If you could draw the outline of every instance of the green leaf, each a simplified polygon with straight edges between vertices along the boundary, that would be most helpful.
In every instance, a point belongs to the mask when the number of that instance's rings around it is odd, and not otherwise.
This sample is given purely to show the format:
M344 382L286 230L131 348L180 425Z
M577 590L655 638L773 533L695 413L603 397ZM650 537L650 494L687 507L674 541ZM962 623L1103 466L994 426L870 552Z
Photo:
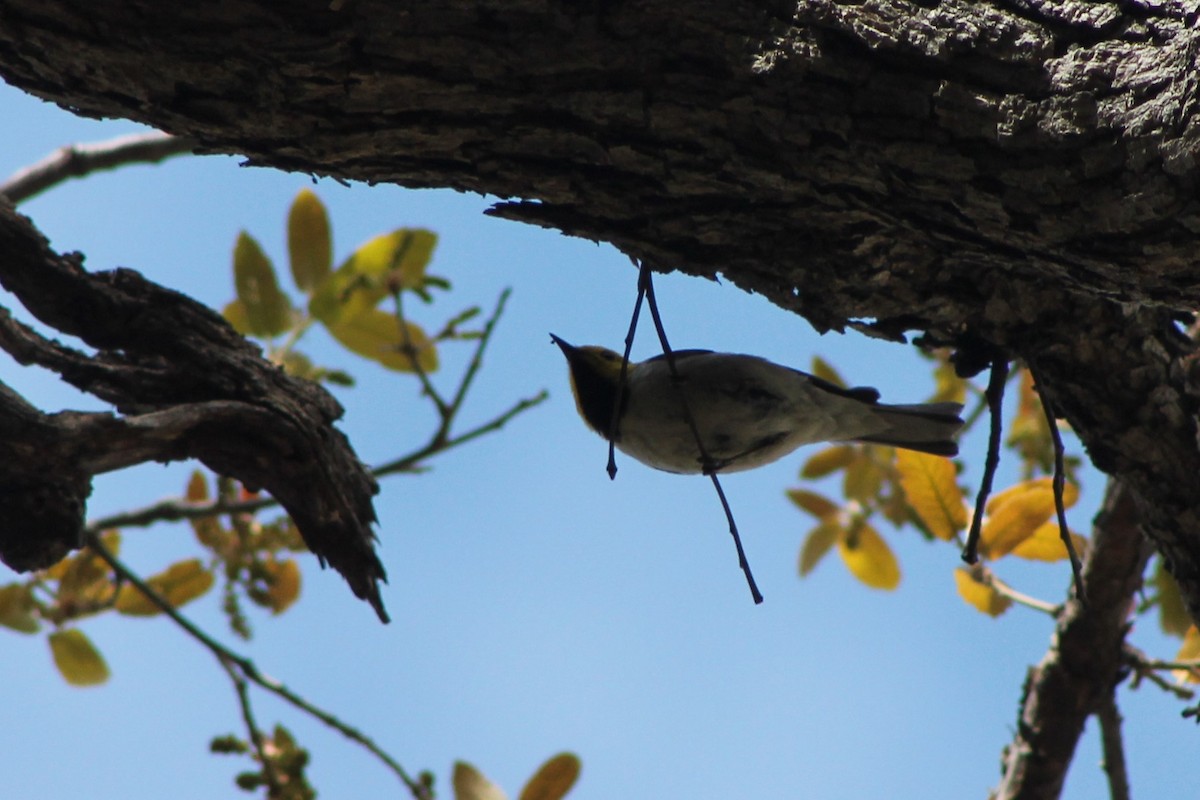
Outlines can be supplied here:
M408 333L402 334L398 318L379 309L371 309L352 318L328 326L329 332L344 346L358 354L375 361L392 370L404 372L415 372L412 354L416 355L416 362L426 374L435 371L439 365L435 347L421 328L411 323L405 323Z
M426 282L425 271L437 241L437 234L423 229L399 229L372 239L360 247L315 289L309 304L309 311L313 317L330 326L351 319L372 309L394 290L414 290L423 288Z
M256 240L244 231L238 237L234 250L234 275L237 298L243 304L250 334L267 337L281 334L289 329L292 317L290 303L279 287L273 266Z
M307 187L298 193L290 209L287 224L289 260L292 275L297 287L308 294L332 271L332 239L327 211L320 199Z
M83 632L76 628L54 631L48 638L54 662L64 679L70 684L76 686L90 686L104 683L109 678L110 672L103 658Z
M525 786L519 796L519 800L560 800L567 794L578 778L581 768L580 758L571 753L560 753L547 760L538 770Z
M40 627L39 621L34 614L35 607L31 587L22 584L14 583L0 587L0 624L16 631L29 634L36 633Z
M1174 578L1166 569L1161 558L1158 558L1152 580L1158 591L1158 600L1160 611L1159 620L1161 628L1165 634L1181 637L1185 635L1192 623L1178 585Z

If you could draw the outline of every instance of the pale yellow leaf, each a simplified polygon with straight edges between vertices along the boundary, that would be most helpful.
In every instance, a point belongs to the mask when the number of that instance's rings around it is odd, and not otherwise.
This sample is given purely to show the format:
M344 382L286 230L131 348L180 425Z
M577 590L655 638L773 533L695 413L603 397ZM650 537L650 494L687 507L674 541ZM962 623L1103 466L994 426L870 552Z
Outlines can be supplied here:
M977 579L971 570L959 566L954 572L954 576L958 592L966 602L987 615L995 617L1003 613L1013 604L1011 599L999 593L990 585Z
M812 359L811 370L813 375L834 385L841 388L846 388L846 383L834 367L825 360L819 356L814 355Z
M843 491L845 496L850 499L856 500L865 505L869 505L875 502L881 490L884 475L876 461L863 450L859 450L854 458L846 468L843 481Z
M834 519L828 519L819 524L809 532L801 549L799 559L799 574L803 577L810 573L831 548L841 537L844 531Z
M1158 557L1152 579L1157 591L1160 627L1166 634L1181 637L1192 627L1191 619L1181 594L1178 584L1166 569L1162 559Z
M319 284L331 271L332 257L332 239L326 207L311 189L304 188L298 193L289 211L287 226L290 267L296 286L303 291L308 292Z
M571 753L560 753L547 760L538 770L526 785L519 796L519 800L560 800L567 794L578 778L581 768L580 758Z
M287 330L291 323L291 303L279 287L273 266L256 240L243 231L238 237L234 250L233 261L236 294L243 306L250 333L259 336L275 336Z
M1185 633L1182 644L1174 659L1179 662L1200 660L1200 633L1195 625L1191 625ZM1179 682L1200 683L1200 679L1195 672L1188 670L1175 670L1174 675Z
M788 498L799 507L820 520L837 514L840 509L837 504L821 495L804 489L794 489L786 491Z
M452 783L455 800L507 800L505 793L472 765L463 761L456 761L453 768Z
M81 630L74 628L52 632L48 638L54 662L60 673L69 684L76 686L90 686L104 683L111 674L104 659Z
M968 514L961 491L957 484L957 475L953 462L946 458L902 449L897 451L896 468L900 475L900 482L911 508L929 531L938 539L949 540L966 527L968 520Z
M406 372L415 371L412 353L416 353L416 362L427 374L435 371L438 366L437 352L434 345L419 327L411 323L405 323L407 331L403 332L396 317L379 309L372 309L356 316L328 326L328 330L337 340L351 351L377 362L389 369Z
M856 529L846 533L838 541L839 553L852 574L867 586L887 590L894 590L899 584L901 575L898 563L889 546L873 527L866 523L861 523Z
M171 605L177 608L205 594L213 586L214 576L198 559L189 559L171 565L168 569L146 580L147 585ZM161 612L158 606L139 589L131 584L125 583L116 597L115 607L118 612L132 616L151 616Z
M1040 526L1055 515L1054 495L1050 478L1041 478L1022 482L993 496L986 505L988 515L983 522L980 541L980 552L985 558L994 559L1004 556L1023 541L1031 537ZM1078 498L1078 488L1068 483L1063 492L1064 507L1070 507Z
M808 479L820 478L846 466L854 459L856 449L848 445L836 445L824 449L809 457L803 466L800 473L801 477Z
M1052 519L1037 527L1033 534L1019 543L1010 551L1009 555L1029 560L1052 562L1066 559L1068 554L1061 537L1057 520ZM1088 542L1086 538L1076 533L1071 533L1072 543L1081 561L1085 557Z

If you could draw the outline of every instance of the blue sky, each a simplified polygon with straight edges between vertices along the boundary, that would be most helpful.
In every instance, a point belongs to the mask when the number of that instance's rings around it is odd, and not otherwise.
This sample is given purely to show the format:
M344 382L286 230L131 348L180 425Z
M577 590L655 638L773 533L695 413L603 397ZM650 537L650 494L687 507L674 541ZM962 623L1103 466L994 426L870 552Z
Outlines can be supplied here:
M81 250L92 270L125 265L220 309L233 295L230 256L238 230L247 229L283 264L285 211L298 189L312 186L330 207L336 260L373 235L401 226L432 227L441 237L431 270L452 280L454 291L413 315L432 328L466 305L490 306L507 285L514 294L464 414L464 425L481 422L545 386L552 398L497 434L433 460L428 474L386 479L377 501L381 554L392 580L383 593L394 622L383 627L337 576L304 555L304 595L291 612L277 619L254 615L255 639L245 646L228 635L212 596L185 611L301 694L370 734L411 772L432 769L446 798L451 762L468 759L514 795L540 762L562 749L580 755L584 773L571 798L778 797L982 798L997 781L1001 747L1010 739L1024 673L1046 651L1051 621L1020 607L993 621L968 608L954 593L955 551L906 531L886 534L900 557L904 582L892 594L865 589L832 558L801 582L795 559L810 522L783 497L810 447L769 467L724 479L765 603L757 608L749 599L719 507L706 480L661 474L623 458L615 483L604 474L606 446L576 418L561 355L546 335L618 347L635 297L635 272L613 248L482 216L488 197L311 181L306 176L239 167L236 158L210 157L133 167L66 184L21 206L59 250ZM7 721L5 784L10 797L205 798L240 795L231 778L245 763L207 754L212 735L242 731L232 688L211 657L167 622L106 616L82 626L108 659L113 679L101 688L72 689L55 673L44 638L0 630L0 716ZM751 352L803 368L819 353L854 383L875 385L893 402L919 401L932 387L924 364L909 349L852 335L817 336L804 321L731 286L674 275L655 279L673 345ZM357 388L335 392L347 409L343 427L365 462L381 463L421 444L434 421L413 380L346 355L313 332L304 343L319 361L342 363L360 379ZM1200 780L1194 725L1179 718L1180 704L1150 686L1121 695L1131 776L1138 797L1171 797ZM257 692L260 722L283 721L313 754L310 776L325 798L404 796L393 777L355 745ZM5 86L0 91L0 176L68 142L98 140L136 129L131 123L85 121ZM141 506L180 492L192 464L146 466L97 480L89 511L92 517ZM147 574L199 551L186 527L164 525L126 533L124 556ZM0 377L46 410L102 406L1 355ZM1078 800L1106 795L1094 723L1090 724L1063 795ZM1066 566L1004 564L1001 575L1024 591L1057 602L1067 586ZM1092 472L1071 524L1086 532L1103 486ZM1144 621L1133 640L1153 655L1172 656L1178 646ZM968 481L977 480L984 442L977 434L964 441ZM446 380L464 363L466 348L443 352ZM653 329L643 325L634 357L654 354ZM0 565L0 584L16 578Z

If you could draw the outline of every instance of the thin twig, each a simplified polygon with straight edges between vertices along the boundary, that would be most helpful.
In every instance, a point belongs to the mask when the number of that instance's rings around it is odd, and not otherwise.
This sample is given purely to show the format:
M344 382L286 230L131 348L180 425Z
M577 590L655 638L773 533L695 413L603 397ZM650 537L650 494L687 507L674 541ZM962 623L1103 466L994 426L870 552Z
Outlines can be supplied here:
M395 288L392 292L395 309L395 314L403 341L402 352L410 359L412 370L417 376L421 384L424 394L429 397L434 404L440 417L444 422L449 413L447 405L436 389L424 368L419 361L417 349L412 342L408 324L404 316L402 298L403 288Z
M713 462L704 445L684 389L683 381L677 370L674 354L670 347L657 305L649 267L643 263L642 272L646 301L673 381L676 387L685 420L694 438L701 458L702 472L710 477L723 507L736 548L740 567L743 572L755 604L762 604L763 597L757 586L743 548L735 519L717 475L720 465Z
M998 355L992 363L986 395L990 411L990 429L988 446L983 473L975 505L975 509L962 557L967 564L975 564L978 560L978 549L985 506L991 490L1000 457L1002 425L1002 402L1009 369L1008 362Z
M192 153L198 145L195 139L156 132L126 135L100 142L61 147L34 164L19 170L0 184L0 194L16 205L68 179L133 163L157 163L174 156Z
M1122 719L1116 700L1116 686L1102 701L1096 714L1100 727L1103 757L1102 766L1108 778L1110 800L1130 800L1131 794L1121 729Z
M429 794L424 785L410 777L403 767L364 734L296 694L281 683L264 675L249 658L233 651L213 638L183 615L166 599L112 553L94 533L87 533L86 540L88 545L118 576L137 588L146 598L196 641L204 647L227 669L233 669L245 679L282 699L287 703L313 717L364 747L396 774L416 800L429 800Z
M979 576L999 594L1008 598L1016 603L1056 618L1061 611L1062 607L1034 597L1019 591L999 578L989 569L980 565L974 565L975 569L980 570Z
M1070 560L1076 597L1080 602L1086 602L1086 595L1082 577L1082 565L1074 546L1067 524L1063 495L1065 484L1064 446L1054 413L1049 401L1044 392L1041 380L1033 363L1028 364L1033 380L1034 388L1041 404L1052 439L1054 452L1054 473L1052 485L1059 531Z
M626 383L630 356L642 305L645 297L645 288L648 277L648 268L631 257L630 259L639 272L637 297L624 343L624 350L608 432L608 461L606 469L611 481L615 479L618 470L615 460L615 444L618 434L618 425Z
M269 789L268 796L274 796L282 789L274 761L267 751L266 742L261 730L257 724L249 697L248 682L236 666L221 658L217 659L234 685L248 737L262 767L263 776Z

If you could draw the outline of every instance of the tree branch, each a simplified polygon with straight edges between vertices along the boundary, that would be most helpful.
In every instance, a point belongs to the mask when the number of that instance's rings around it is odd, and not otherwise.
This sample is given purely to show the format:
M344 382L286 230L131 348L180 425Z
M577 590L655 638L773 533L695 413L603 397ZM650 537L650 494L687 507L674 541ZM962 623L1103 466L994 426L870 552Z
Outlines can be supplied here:
M1092 541L1082 571L1089 592L1086 606L1076 596L1068 601L1058 621L1050 649L1028 677L1014 739L1005 750L1003 779L991 796L996 800L1058 798L1087 716L1101 712L1123 675L1125 659L1124 642L1130 613L1151 551L1142 535L1132 493L1120 482L1109 483L1102 511L1096 519Z
M180 137L156 131L147 133L125 135L100 142L73 145L61 147L37 163L19 170L0 183L0 195L16 205L68 179L83 177L98 171L107 170L134 163L158 163L170 157L193 153L198 143L189 137Z

